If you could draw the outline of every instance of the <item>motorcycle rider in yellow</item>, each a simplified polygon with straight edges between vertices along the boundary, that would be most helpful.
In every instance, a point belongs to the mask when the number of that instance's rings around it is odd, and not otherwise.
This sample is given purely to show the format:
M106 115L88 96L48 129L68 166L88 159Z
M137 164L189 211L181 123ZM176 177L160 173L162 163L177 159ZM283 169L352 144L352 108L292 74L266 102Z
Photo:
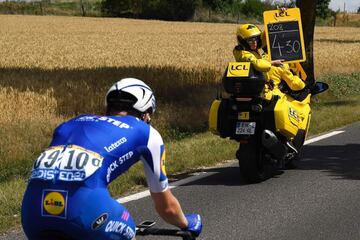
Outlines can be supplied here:
M261 49L262 43L261 35L261 31L256 25L250 24L244 24L239 26L236 32L237 39L239 44L233 49L233 54L237 62L251 62L256 70L263 72L267 72L271 70L271 66L279 66L282 64L282 60L276 60L271 62L269 61L266 53Z

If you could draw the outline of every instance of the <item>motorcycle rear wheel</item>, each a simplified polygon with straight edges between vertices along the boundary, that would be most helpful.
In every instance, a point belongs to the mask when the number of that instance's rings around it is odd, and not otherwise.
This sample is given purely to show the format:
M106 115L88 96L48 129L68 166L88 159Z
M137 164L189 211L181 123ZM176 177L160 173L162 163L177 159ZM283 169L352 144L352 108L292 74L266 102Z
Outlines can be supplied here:
M251 144L242 144L236 152L236 156L239 161L240 172L244 178L246 182L251 183L258 183L263 181L269 178L269 166L265 163L264 154L261 148L259 149L255 146Z

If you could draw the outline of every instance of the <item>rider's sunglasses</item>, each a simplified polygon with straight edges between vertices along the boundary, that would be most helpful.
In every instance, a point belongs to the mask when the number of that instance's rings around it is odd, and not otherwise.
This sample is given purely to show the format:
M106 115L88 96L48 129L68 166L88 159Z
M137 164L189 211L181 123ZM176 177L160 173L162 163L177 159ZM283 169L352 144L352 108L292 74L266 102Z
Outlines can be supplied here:
M246 39L246 41L248 44L252 44L257 43L257 38L248 38L250 39Z

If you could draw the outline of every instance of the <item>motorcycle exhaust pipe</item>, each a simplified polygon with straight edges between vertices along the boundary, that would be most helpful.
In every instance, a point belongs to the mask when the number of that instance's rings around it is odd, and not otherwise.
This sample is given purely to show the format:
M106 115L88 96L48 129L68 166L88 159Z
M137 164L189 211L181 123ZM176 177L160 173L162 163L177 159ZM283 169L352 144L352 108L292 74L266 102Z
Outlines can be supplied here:
M272 131L268 130L264 130L262 134L262 143L263 145L270 153L272 155L276 158L282 161L285 157L287 152L286 149L286 147L279 141L277 137Z

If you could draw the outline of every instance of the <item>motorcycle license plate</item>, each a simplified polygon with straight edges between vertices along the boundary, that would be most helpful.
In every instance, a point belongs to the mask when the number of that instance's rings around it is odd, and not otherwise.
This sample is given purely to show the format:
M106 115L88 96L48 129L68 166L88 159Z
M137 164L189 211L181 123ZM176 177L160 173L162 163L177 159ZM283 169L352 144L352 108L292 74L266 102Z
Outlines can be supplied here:
M253 135L255 134L256 122L237 122L236 127L236 135Z

